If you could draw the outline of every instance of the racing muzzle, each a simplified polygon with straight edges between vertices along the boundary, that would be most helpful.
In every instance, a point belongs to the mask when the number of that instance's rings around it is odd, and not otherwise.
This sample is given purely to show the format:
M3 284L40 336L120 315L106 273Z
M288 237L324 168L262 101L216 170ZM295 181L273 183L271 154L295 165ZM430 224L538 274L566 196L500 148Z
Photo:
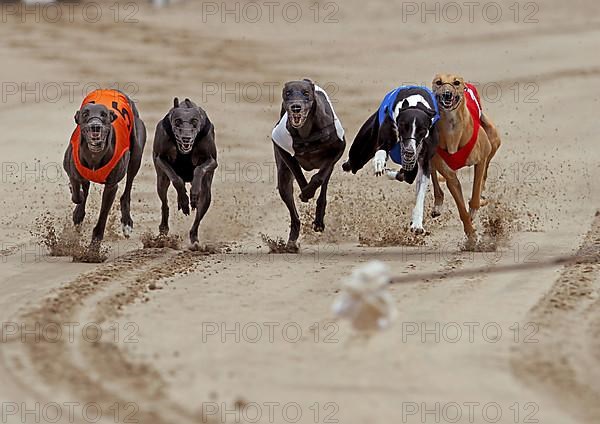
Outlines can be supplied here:
M198 134L198 130L193 128L175 127L174 126L173 130L176 139L177 149L183 154L188 154L192 151L196 137Z
M106 146L111 129L111 124L105 124L100 118L94 118L80 126L81 133L90 151L97 153L102 151Z
M424 141L428 136L429 132L420 140L412 138L403 139L401 143L402 164L402 168L408 171L412 171L415 167L417 163L420 152L421 152Z

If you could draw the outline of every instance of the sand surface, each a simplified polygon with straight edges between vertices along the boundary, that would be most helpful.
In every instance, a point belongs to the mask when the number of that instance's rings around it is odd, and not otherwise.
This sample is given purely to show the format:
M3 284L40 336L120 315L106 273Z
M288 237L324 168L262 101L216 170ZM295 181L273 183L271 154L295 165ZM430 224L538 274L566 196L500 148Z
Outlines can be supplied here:
M99 4L104 15L98 23L86 22L81 6L72 6L58 23L43 14L19 16L4 10L0 33L2 100L0 104L2 176L0 187L0 336L0 422L281 423L600 423L599 263L550 267L533 272L482 273L470 278L451 278L453 270L545 260L557 255L599 251L600 206L597 117L600 75L600 5L594 1L519 3L516 17L513 2L498 2L503 17L495 24L479 5L471 22L467 5L456 23L447 2L438 3L441 17L403 14L402 2L346 0L336 3L297 2L284 18L284 3L276 3L272 17L268 5L258 2L262 15L258 21L245 2L227 4L241 16L220 16L224 3L178 2L163 10L121 4L117 20L109 2ZM388 90L402 83L429 84L435 72L457 72L482 86L484 107L499 129L504 142L492 165L487 193L489 202L475 223L481 235L500 225L507 235L495 252L463 252L462 226L448 191L442 217L424 220L429 235L415 239L408 230L415 189L372 176L368 166L355 177L336 170L331 181L325 233L317 236L309 229L315 202L300 206L304 223L299 255L269 255L261 236L287 237L288 214L277 193L270 132L278 117L282 83L309 76L329 91L350 143L358 129ZM62 158L84 90L95 85L123 89L135 99L150 133L143 164L134 186L132 205L135 233L128 241L121 236L117 203L111 213L105 244L110 250L105 264L84 264L49 256L38 235L53 226L63 239L75 238L69 222L72 209ZM176 211L175 194L171 191L171 231L183 239L182 249L142 248L142 233L157 232L160 214L151 155L154 128L171 106L173 96L189 97L204 107L216 127L219 162L213 185L213 203L199 230L209 252L195 253L184 250L191 219ZM443 277L389 288L399 314L390 329L369 336L355 332L347 322L335 320L330 308L344 278L355 267L375 259L385 262L396 276L440 271ZM96 185L92 190L81 240L88 242L98 212L101 190ZM461 171L465 193L470 191L471 172ZM434 201L430 191L426 203L428 214ZM291 23L299 6L303 18Z

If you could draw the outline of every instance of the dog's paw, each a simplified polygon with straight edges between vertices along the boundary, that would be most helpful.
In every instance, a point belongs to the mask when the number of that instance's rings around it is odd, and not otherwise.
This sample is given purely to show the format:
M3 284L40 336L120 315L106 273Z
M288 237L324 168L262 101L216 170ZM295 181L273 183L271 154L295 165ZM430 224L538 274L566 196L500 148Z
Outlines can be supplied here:
M188 197L187 193L181 191L178 195L178 209L182 211L185 215L189 215L190 213L189 197Z
M131 235L133 231L133 225L125 224L121 226L123 227L122 228L123 234L125 238L130 238Z
M467 251L473 251L476 249L478 242L478 238L477 234L474 232L470 234L467 234L463 249Z
M291 241L291 240L287 242L286 247L286 253L298 253L299 251L299 247L296 241Z
M419 224L411 223L410 228L411 232L412 232L415 234L420 235L425 233L425 231L422 225L423 224Z
M324 222L322 222L314 221L312 227L314 232L322 232L325 230L325 226Z
M300 194L300 200L305 203L307 202L314 197L316 192L316 188L314 188L309 184L303 189L302 190Z
M169 233L169 226L167 225L162 225L162 223L159 227L159 235L163 236L167 236Z
M199 241L195 240L197 241L192 241L188 247L188 250L196 252L201 250L201 246L199 242Z
M85 217L86 214L85 209L81 204L78 204L75 208L73 212L73 222L75 226L79 226L83 221Z
M391 180L397 180L397 177L399 172L393 170L387 169L385 172L386 177Z

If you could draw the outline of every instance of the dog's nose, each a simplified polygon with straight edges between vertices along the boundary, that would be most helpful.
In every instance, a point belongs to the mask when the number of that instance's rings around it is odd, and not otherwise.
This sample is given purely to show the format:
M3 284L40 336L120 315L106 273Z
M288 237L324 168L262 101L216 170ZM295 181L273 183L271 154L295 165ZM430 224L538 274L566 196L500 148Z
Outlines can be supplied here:
M448 91L444 91L442 95L445 100L451 100L453 96L452 92Z
M291 104L290 110L294 113L300 113L302 109L300 105L296 104L292 105Z
M192 138L188 136L183 136L182 139L183 142L188 143L192 141Z

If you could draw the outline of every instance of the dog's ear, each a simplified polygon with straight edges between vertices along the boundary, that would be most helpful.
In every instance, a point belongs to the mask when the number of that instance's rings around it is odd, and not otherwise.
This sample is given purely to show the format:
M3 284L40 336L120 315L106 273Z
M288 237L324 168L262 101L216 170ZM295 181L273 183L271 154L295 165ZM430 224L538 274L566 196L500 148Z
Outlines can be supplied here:
M315 90L315 85L314 81L308 78L304 78L303 81L308 82L311 86L312 91L314 92Z
M418 109L424 112L431 118L433 118L435 115L436 117L436 111L432 109L421 103L419 103L416 105L417 109Z
M80 123L80 116L81 114L79 110L75 113L74 117L75 123L79 125Z
M437 114L437 112L433 109L425 108L425 110L429 117L433 119Z
M174 108L178 108L179 106L179 101L178 97L175 97L174 100Z
M118 117L116 113L112 110L111 109L110 114L111 123L115 122Z

